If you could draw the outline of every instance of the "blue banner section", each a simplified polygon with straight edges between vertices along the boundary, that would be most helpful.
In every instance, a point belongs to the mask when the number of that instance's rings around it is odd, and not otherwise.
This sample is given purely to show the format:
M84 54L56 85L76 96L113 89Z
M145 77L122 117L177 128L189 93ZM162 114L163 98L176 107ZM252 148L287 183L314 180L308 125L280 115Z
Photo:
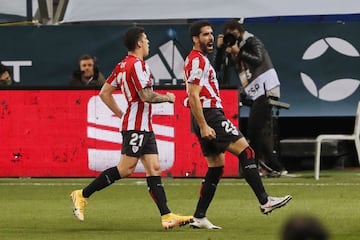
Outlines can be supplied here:
M250 30L263 40L269 51L281 82L281 100L291 104L290 110L282 111L282 116L355 116L357 103L360 99L360 54L360 33L356 30L360 25L359 23L350 23L346 24L336 23L280 23L278 24L257 24L251 25Z
M356 22L346 23L322 23L295 22L291 23L247 23L244 28L259 37L264 43L269 52L280 79L281 85L281 101L291 104L290 109L281 111L281 116L355 116L357 103L360 99L360 31L360 23ZM13 78L23 86L68 86L72 73L77 67L79 57L86 53L96 56L99 69L105 76L109 75L116 63L127 54L126 50L122 44L122 34L131 25L63 25L59 26L12 26L0 28L0 61L4 64L11 67L13 71ZM189 24L177 24L175 25L145 25L145 29L150 40L150 55L147 60L153 72L157 84L182 84L182 66L184 58L191 49L192 45L188 32ZM222 27L221 23L214 23L215 36L221 32ZM232 78L231 85L238 85L238 79Z

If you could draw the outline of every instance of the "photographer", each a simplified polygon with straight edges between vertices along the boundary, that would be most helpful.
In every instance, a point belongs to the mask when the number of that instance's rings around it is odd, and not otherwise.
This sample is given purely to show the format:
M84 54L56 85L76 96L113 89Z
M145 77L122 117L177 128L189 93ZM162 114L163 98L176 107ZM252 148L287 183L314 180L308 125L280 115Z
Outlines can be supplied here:
M287 175L286 171L274 152L274 144L272 114L272 107L269 103L269 98L277 100L280 96L280 84L279 80L268 53L260 39L243 29L242 25L237 20L232 20L225 23L223 29L223 34L219 34L217 41L217 51L215 57L215 68L223 84L229 83L229 78L231 74L231 70L235 69L240 81L242 94L245 97L240 100L250 107L250 115L248 121L248 137L251 145L254 149L256 153L256 160L261 163L266 163L261 165L267 167L268 165L269 176L276 176Z

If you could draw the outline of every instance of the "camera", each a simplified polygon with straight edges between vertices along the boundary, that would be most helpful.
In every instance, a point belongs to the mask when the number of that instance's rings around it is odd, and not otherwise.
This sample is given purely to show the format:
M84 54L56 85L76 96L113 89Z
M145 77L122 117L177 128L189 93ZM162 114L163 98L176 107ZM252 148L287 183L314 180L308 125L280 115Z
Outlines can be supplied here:
M223 42L225 46L226 47L230 47L236 44L236 41L239 40L235 35L231 33L226 33L228 34L225 34L223 38Z

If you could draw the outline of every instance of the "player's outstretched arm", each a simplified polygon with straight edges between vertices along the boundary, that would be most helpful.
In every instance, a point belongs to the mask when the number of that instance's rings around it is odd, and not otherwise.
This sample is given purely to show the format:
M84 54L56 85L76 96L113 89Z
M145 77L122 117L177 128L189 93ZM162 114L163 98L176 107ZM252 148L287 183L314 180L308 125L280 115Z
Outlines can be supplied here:
M168 92L165 94L161 94L154 92L151 88L147 87L145 88L144 88L138 92L140 99L145 102L156 103L168 102L173 103L175 102L175 95L172 93Z

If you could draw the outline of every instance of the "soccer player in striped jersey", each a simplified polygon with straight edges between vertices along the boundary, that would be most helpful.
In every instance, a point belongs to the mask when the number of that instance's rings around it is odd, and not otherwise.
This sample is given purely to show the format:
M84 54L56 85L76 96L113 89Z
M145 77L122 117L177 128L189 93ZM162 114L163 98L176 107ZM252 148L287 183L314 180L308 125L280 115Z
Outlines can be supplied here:
M148 189L150 194L157 206L161 216L163 229L168 229L187 224L192 220L192 216L183 216L172 213L168 207L165 193L161 178L161 172L156 141L152 126L152 104L166 102L173 103L175 100L175 94L168 92L165 94L159 94L153 91L153 79L149 67L144 59L149 53L149 41L143 28L139 27L132 27L124 34L124 44L128 50L128 54L121 62L117 64L113 71L104 84L100 92L100 96L102 100L116 116L123 119L122 128L121 132L123 137L122 150L120 160L117 166L108 169L104 171L86 187L80 190L76 190L71 193L71 198L74 204L73 209L74 214L80 221L84 221L84 209L88 198L95 192L109 186L117 180L127 177L134 172L136 166L139 160L141 161L146 170L146 177ZM113 92L120 87L125 96L128 106L125 113L120 109L113 96Z
M193 222L189 225L194 228L219 229L222 227L214 225L207 219L206 214L208 208L214 196L217 185L222 175L225 161L225 150L237 156L245 178L255 194L260 204L260 209L262 213L267 214L273 210L281 207L288 203L292 198L290 195L283 197L271 197L266 192L259 174L257 165L254 158L255 154L242 134L225 116L223 110L216 73L207 56L214 48L214 38L212 26L208 21L199 21L193 23L190 27L190 33L193 44L193 49L186 58L184 65L184 80L188 97L186 104L190 107L192 116L192 128L197 136L208 165L208 170L201 185L200 195L194 215Z

